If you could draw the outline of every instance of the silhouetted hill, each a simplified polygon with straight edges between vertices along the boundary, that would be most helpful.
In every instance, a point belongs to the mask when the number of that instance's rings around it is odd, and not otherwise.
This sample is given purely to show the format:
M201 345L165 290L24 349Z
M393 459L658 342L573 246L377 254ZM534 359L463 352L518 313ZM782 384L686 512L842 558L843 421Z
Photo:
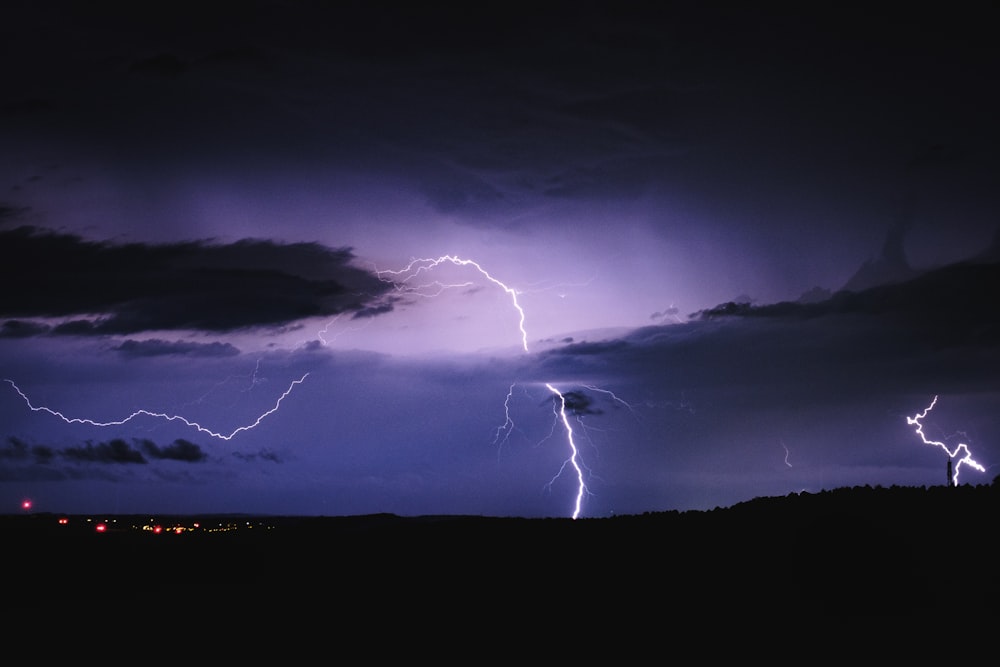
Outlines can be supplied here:
M874 614L935 612L943 607L991 611L1000 586L993 535L1000 506L1000 484L990 486L854 488L753 500L713 511L670 511L597 519L529 519L467 516L247 517L161 517L163 525L198 525L204 529L156 533L148 529L151 517L114 517L118 529L97 533L93 518L49 515L9 516L1 519L9 553L17 553L17 579L7 598L20 605L55 600L152 600L162 595L187 596L225 605L280 605L304 597L347 606L360 614L372 606L391 607L405 600L443 598L472 614L485 605L542 604L553 595L568 609L587 604L634 605L639 599L657 600L680 609L734 612L784 605L801 611ZM228 525L239 529L211 531L207 528Z

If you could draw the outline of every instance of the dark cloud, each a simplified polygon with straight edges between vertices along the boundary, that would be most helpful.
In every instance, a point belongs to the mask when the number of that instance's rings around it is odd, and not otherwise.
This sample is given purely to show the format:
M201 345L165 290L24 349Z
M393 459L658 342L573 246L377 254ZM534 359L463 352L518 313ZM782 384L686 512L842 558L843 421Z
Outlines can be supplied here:
M27 211L27 209L23 207L15 207L0 203L0 225L17 218Z
M42 323L22 320L6 320L0 328L0 338L25 338L32 337L44 334L50 331L51 327Z
M594 407L592 398L580 390L562 391L562 400L566 410L574 416L593 415L601 414L601 410ZM554 397L554 401L559 401L559 397Z
M276 452L264 449L263 449L256 453L233 452L233 456L238 459L245 462L252 462L257 460L266 461L274 463L282 463L283 461Z
M235 356L239 354L239 349L228 343L215 342L209 343L199 343L184 341L167 341L159 339L151 339L139 341L129 339L112 349L127 357L148 357L173 355L199 357L224 357Z
M27 227L0 232L0 280L20 288L0 295L0 314L13 318L99 314L95 319L80 318L56 329L56 333L97 334L127 334L150 330L194 329L220 332L245 328L279 326L302 318L350 312L383 313L388 307L379 299L392 287L365 270L352 266L353 255L349 250L328 248L314 243L280 244L268 241L246 240L226 245L203 242L188 242L157 245L135 243L118 245Z
M914 224L911 210L901 214L889 230L878 258L864 262L842 288L849 291L858 291L877 285L908 280L919 274L911 266L906 256L904 248L905 237Z
M845 396L916 391L935 393L951 386L973 391L989 387L1000 370L1000 357L995 353L1000 341L1000 328L990 306L1000 297L1000 264L963 262L924 273L911 280L854 292L840 292L823 301L759 305L728 303L701 313L689 323L640 328L619 339L571 344L539 355L545 373L570 378L596 372L658 383L667 387L721 391L735 400L790 407L801 402L840 400Z
M198 445L183 439L177 439L171 444L161 448L151 441L147 440L142 440L141 445L144 452L153 459L165 459L188 462L202 462L208 459L207 455Z
M358 309L353 315L353 319L360 319L373 317L392 311L394 307L392 299L387 299L385 303L374 306Z
M81 319L65 322L57 325L51 328L51 332L55 335L74 336L86 336L99 334L96 322L90 320Z
M12 436L8 438L8 444L0 448L0 459L15 461L26 461L30 460L37 463L46 463L52 460L55 454L51 447L40 445L31 445L18 438Z
M178 439L166 446L160 446L148 439L136 439L129 443L122 439L115 439L105 442L88 442L82 446L76 446L59 449L44 445L30 444L19 438L10 436L6 445L0 448L0 460L16 462L47 464L58 456L73 462L123 464L148 464L147 458L158 460L170 460L194 463L206 461L208 457L199 445L183 439Z
M722 317L810 319L837 316L862 316L872 318L872 322L898 330L907 342L919 341L925 345L941 346L997 344L1000 340L1000 327L990 313L990 305L1000 298L1000 263L981 261L967 261L923 272L910 280L882 285L857 291L841 290L825 300L801 302L785 302L757 306L731 302L694 314L699 319L713 319Z
M114 439L108 442L96 443L89 442L85 445L80 447L69 447L61 450L60 454L65 458L72 461L94 463L139 464L149 463L139 450L121 439Z

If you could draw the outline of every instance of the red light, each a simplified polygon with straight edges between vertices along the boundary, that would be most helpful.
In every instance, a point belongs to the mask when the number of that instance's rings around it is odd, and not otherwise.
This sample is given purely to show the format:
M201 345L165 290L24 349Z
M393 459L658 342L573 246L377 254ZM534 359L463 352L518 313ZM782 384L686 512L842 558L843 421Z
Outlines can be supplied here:
M68 524L68 518L64 517L60 517L62 518L59 518L58 522L60 525L64 525Z
M22 501L21 505L22 509L26 510L30 510L32 506L32 502L30 499L26 499Z
M159 534L163 531L162 526L157 525L153 527L153 533L155 534Z
M95 526L95 530L100 533L102 533L106 531L107 527L105 523L99 523Z

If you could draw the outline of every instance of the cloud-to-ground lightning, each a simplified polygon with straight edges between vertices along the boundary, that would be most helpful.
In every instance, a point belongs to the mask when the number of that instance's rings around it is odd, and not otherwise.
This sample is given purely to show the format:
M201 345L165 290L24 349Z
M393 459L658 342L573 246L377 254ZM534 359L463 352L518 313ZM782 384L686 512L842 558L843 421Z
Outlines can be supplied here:
M582 501L587 490L582 469L578 459L578 450L574 440L574 433L568 418L566 400L564 395L550 383L544 384L559 400L558 416L566 431L571 453L554 477L552 481L560 476L567 466L571 466L576 473L577 481L577 493L572 518L577 519L581 511Z
M985 472L986 468L973 459L967 444L961 442L951 451L945 443L929 439L924 432L922 421L926 416L936 405L938 399L936 395L927 408L913 417L907 417L907 425L916 425L915 430L925 444L939 447L947 453L950 459L954 459L964 450L964 454L953 467L951 482L953 486L957 486L960 468L964 463L981 472Z
M180 415L171 414L140 409L121 419L103 422L87 418L68 417L61 412L45 406L36 406L12 379L4 380L10 384L31 410L35 412L45 412L62 420L68 424L82 424L99 427L107 427L123 425L138 417L143 416L171 421L178 421L200 432L212 437L228 441L240 433L256 428L265 418L278 411L283 400L292 392L295 387L305 381L310 373L306 373L300 378L291 382L287 389L279 396L273 407L261 414L251 423L237 428L227 434L215 431L205 427Z
M400 270L375 270L379 278L394 283L398 291L428 297L439 296L444 290L471 286L472 282L446 283L440 281L418 282L418 277L442 264L447 263L462 267L471 267L510 296L512 304L519 317L518 323L522 347L525 353L529 352L528 335L525 326L525 312L518 300L519 291L493 276L476 261L452 255L443 255L436 258L413 259ZM545 383L546 387L558 397L561 406L558 415L566 431L570 455L551 481L557 479L569 465L575 470L578 482L576 498L572 518L577 519L581 511L582 501L587 489L579 459L579 454L567 413L566 397L551 384ZM504 404L505 422L495 430L494 444L506 442L514 426L510 413L510 402L515 384L510 385ZM606 392L615 400L622 403L631 409L629 405L610 392Z
M523 350L528 353L528 337L525 327L525 313L518 300L519 291L498 280L474 260L464 259L454 255L444 255L437 258L428 258L414 259L401 270L375 270L379 278L394 283L397 290L424 296L435 296L447 289L471 286L470 282L448 284L437 281L419 284L410 284L414 279L444 263L449 263L462 267L471 266L489 281L504 290L511 298L513 306L519 315L519 326Z

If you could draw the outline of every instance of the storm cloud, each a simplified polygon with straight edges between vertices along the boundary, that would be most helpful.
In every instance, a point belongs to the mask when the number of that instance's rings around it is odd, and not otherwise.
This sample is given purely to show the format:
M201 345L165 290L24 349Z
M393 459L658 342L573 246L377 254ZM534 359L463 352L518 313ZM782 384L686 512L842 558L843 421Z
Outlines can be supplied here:
M280 244L270 241L245 240L224 245L201 241L161 244L91 242L74 235L24 227L0 232L0 280L19 287L0 296L0 315L11 318L4 326L5 335L28 335L44 330L41 324L30 322L30 318L74 318L62 332L80 335L127 334L155 330L194 330L225 332L247 328L281 326L302 318L353 312L376 313L387 309L381 298L391 287L368 271L352 265L353 256L348 249L332 249L313 243ZM128 350L135 353L152 352L152 345Z

